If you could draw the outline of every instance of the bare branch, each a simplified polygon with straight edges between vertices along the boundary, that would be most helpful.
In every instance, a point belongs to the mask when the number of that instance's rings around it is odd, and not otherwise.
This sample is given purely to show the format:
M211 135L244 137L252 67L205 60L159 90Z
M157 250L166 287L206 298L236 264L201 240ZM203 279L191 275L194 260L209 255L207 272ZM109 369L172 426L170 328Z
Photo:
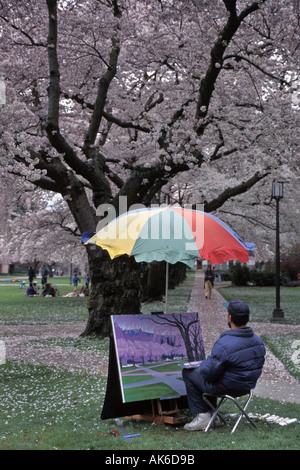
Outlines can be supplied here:
M29 43L19 43L16 41L13 42L17 45L27 46L46 47L46 44L41 42L36 42L29 33L28 33L15 25L9 22L9 20L2 15L0 15L0 18L8 24L9 24L11 28L19 32L25 37L29 40Z
M262 73L271 78L275 80L280 82L282 84L290 86L290 82L286 81L286 80L275 75L265 70L261 67L246 57L238 54L229 54L231 55L224 56L224 61L228 59L233 58L239 61L243 60L244 61L248 63L252 66L254 67Z
M114 39L113 41L112 49L110 54L109 65L106 72L100 79L98 85L98 91L96 100L93 111L88 131L85 138L84 147L84 151L88 152L87 151L89 147L94 144L99 128L103 114L104 107L106 103L107 93L111 82L115 76L117 68L117 63L120 50L119 46Z
M195 113L196 123L195 130L198 135L202 135L207 125L204 120L207 115L209 106L216 82L222 68L224 58L223 58L225 51L239 27L241 23L246 17L259 8L258 2L255 2L244 10L237 17L236 6L236 0L224 0L225 5L230 14L229 15L227 22L211 50L211 59L205 75L200 84L199 95Z
M257 227L258 224L262 226L271 230L275 230L274 226L267 224L265 219L262 221L261 221L256 218L252 217L247 214L243 213L242 214L221 209L219 212L221 213L228 214L229 214L235 217L240 217L245 219L250 223L256 227Z
M209 202L205 203L205 212L211 212L217 209L223 205L230 198L248 191L248 190L258 182L267 176L271 172L265 172L262 174L258 172L249 179L233 187L228 188L224 191L216 198Z

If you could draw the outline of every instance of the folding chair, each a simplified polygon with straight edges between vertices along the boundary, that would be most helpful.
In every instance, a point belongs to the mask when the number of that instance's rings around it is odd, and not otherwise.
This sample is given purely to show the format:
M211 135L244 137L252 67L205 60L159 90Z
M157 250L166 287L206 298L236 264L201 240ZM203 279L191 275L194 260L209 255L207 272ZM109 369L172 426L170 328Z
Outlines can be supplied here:
M231 432L234 433L238 426L240 422L242 417L245 416L250 423L256 428L257 427L255 424L246 412L246 409L252 398L252 391L250 391L234 397L230 395L226 394L217 394L203 393L203 397L204 401L208 404L213 411L211 418L205 429L205 432L208 432L214 421L217 415L222 420L224 424L226 424L226 420L219 411L221 407L227 400L231 400L238 408L240 412L239 416ZM242 407L235 398L247 396L246 401ZM216 407L210 402L209 397L217 398L217 405Z

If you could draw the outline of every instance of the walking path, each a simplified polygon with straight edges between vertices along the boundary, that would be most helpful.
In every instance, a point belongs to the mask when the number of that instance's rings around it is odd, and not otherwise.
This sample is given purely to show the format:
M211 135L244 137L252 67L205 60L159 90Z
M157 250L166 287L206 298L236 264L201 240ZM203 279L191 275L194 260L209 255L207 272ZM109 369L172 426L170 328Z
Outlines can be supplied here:
M212 295L211 299L206 299L203 286L204 285L203 274L201 271L197 271L188 309L189 312L199 312L200 321L206 353L208 356L213 345L223 331L227 329L227 312L222 303L224 299L215 287L212 291ZM300 403L300 383L288 373L280 360L275 357L271 351L267 348L266 359L262 374L253 393L255 395L268 398L291 402ZM259 335L266 334L282 334L300 332L300 325L287 325L268 322L268 323L249 322L255 333Z

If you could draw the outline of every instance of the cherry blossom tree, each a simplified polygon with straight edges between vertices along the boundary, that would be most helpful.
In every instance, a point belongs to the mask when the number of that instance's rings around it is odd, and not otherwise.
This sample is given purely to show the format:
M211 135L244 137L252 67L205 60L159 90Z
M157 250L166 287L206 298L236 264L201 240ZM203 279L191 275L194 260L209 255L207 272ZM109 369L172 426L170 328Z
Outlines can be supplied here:
M67 205L79 232L94 231L98 220L96 209L111 203L118 213L120 196L126 196L128 207L135 203L149 205L164 192L189 203L204 202L206 211L222 212L226 221L242 221L237 231L248 239L249 227L255 227L255 241L274 229L265 214L270 205L270 186L273 178L282 177L299 197L298 171L299 119L298 86L299 66L299 1L245 0L73 0L13 0L0 3L1 38L3 57L0 72L6 84L6 103L1 109L1 170L47 191L60 194ZM111 263L106 252L87 247L92 286L87 327L84 333L105 336L110 328L109 315L121 313L137 313L139 309L138 267L134 260L123 257ZM294 223L299 219L299 212L295 209ZM297 226L287 225L295 235Z
M5 240L5 252L2 256L3 260L11 263L18 262L30 264L36 269L44 262L50 266L70 264L84 268L87 263L86 251L80 243L80 235L77 227L64 201L49 201L41 191L35 191L33 195L29 191L29 197L25 200L25 204L32 203L32 196L36 202L33 206L25 207L22 211L13 209L10 218L5 226L1 230L3 239Z

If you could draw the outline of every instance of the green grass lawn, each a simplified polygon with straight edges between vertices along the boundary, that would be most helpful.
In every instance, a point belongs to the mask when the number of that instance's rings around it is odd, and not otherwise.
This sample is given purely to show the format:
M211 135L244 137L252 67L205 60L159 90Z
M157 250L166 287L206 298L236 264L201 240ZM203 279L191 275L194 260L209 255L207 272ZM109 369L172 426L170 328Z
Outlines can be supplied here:
M154 425L149 422L130 419L122 419L128 434L141 434L128 442L122 435L113 419L101 421L100 414L106 388L106 378L97 375L71 372L51 366L35 365L19 361L10 361L5 365L0 366L1 379L0 384L0 450L93 450L156 450L177 451L210 450L214 449L227 450L249 449L290 450L299 449L300 427L298 422L282 427L278 424L257 420L258 429L254 429L246 422L242 421L236 433L231 436L229 427L221 427L206 433L189 433L183 430L182 426L164 425ZM260 415L268 413L300 420L300 405L286 404L275 401L254 397L249 407L249 412ZM115 429L119 430L118 437L107 435ZM236 412L229 403L227 413ZM233 424L233 417L228 421Z
M227 302L234 298L238 298L246 302L250 306L251 321L268 322L272 316L272 313L276 305L275 288L271 287L229 287L218 289ZM291 324L300 324L300 287L280 287L280 303L281 307L284 312L284 322Z
M68 279L62 278L57 278L60 282L59 286L60 296L52 298L50 297L25 297L26 288L19 288L19 283L4 284L0 282L0 324L47 324L56 323L54 324L81 322L87 320L87 297L63 297L63 292L69 293L73 291L73 287L68 284Z
M141 434L129 441L124 438L113 419L101 421L100 417L106 391L106 376L81 372L72 372L65 369L47 365L37 365L24 361L10 361L0 366L0 450L86 450L91 449L112 451L163 450L170 452L205 450L292 450L299 449L300 427L300 405L254 397L249 407L249 412L260 415L268 413L283 417L296 418L298 422L283 426L257 419L258 429L253 428L243 420L235 434L230 435L230 428L222 427L206 433L189 433L183 430L182 426L162 425L154 425L149 422L130 419L122 419L128 434ZM1 333L1 324L44 324L57 323L62 325L73 322L83 322L87 319L86 298L25 298L23 290L16 285L0 285L0 339L6 340ZM247 288L243 290L232 290L228 288L221 291L227 299L239 297L249 301L251 309L255 313L256 321L268 321L274 304L273 295L266 289ZM72 349L108 357L109 341L83 338L42 338L29 342L32 346L45 347L56 346L66 350ZM172 311L186 311L193 282L193 273L190 272L186 281L183 285L169 292L169 301ZM290 359L293 342L299 338L295 335L267 335L267 339L278 356L287 363ZM299 304L299 288L286 288L288 303L283 303L283 307L294 323L299 323L297 308ZM143 313L162 310L163 303L143 304ZM119 430L117 438L110 434L115 429ZM235 412L228 403L228 413ZM64 289L72 290L72 286L66 285ZM296 368L294 372L295 377L300 370ZM186 414L190 417L187 410L182 410Z

